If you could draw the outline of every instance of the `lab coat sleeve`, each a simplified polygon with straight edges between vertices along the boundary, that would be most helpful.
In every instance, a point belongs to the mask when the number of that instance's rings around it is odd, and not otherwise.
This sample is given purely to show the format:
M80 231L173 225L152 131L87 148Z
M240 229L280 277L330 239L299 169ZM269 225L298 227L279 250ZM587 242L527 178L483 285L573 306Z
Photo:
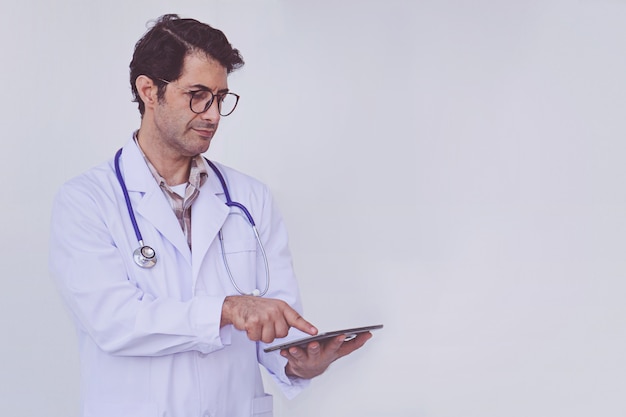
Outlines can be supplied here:
M273 200L270 192L266 189L259 231L260 236L265 248L269 260L271 280L270 291L266 297L280 299L286 302L301 314L303 314L303 310L288 243L287 231L281 215ZM262 350L270 345L258 342L257 353L259 361L268 371L287 398L293 398L310 384L309 380L288 377L285 372L287 360L280 355L279 350L267 353ZM308 335L293 328L290 331L289 339L301 338ZM277 339L271 344L278 343ZM260 282L264 281L262 276ZM260 272L263 268L258 268Z
M259 360L268 371L269 374L279 387L283 393L288 399L292 399L301 392L304 388L308 387L311 381L307 379L286 376L285 368L288 361L276 351L265 353L263 349L277 343L282 343L303 338L310 335L292 328L287 337L280 340L276 340L269 344L259 343Z
M50 268L52 276L79 330L89 335L101 349L113 355L132 356L157 356L195 350L206 354L224 348L219 320L224 297L201 296L185 302L169 298L158 298L143 292L129 281L120 250L116 246L110 231L111 222L119 221L119 216L103 215L103 206L113 203L107 200L106 194L94 191L99 185L84 180L80 181L75 180L63 186L54 200L51 225Z

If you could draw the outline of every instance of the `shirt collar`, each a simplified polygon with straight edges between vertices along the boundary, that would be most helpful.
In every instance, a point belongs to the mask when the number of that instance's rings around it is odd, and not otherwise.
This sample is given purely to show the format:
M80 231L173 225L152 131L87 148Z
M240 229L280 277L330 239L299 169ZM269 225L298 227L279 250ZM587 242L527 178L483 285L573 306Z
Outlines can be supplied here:
M188 185L192 185L194 188L198 189L205 183L208 176L207 168L204 163L202 154L197 154L190 162L190 171L188 181ZM154 166L149 160L139 145L137 136L137 132L136 130L133 136L134 141L142 155L150 171L154 178L160 186L169 190L172 191L171 189L164 179L158 172Z

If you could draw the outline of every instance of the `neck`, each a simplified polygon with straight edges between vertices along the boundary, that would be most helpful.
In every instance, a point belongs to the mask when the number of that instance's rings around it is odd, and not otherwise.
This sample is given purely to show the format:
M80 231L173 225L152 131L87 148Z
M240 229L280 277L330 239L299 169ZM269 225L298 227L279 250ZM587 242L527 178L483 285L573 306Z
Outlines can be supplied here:
M154 136L148 132L142 127L137 133L137 142L146 157L164 179L169 186L179 185L188 182L189 176L190 164L192 157L184 156L167 147L160 141L154 140Z

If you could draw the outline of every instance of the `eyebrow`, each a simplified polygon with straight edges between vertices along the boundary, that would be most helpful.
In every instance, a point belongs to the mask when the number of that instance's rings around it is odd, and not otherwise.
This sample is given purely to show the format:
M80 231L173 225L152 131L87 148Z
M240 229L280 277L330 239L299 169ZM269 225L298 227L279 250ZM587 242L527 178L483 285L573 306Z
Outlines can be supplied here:
M204 85L200 84L195 84L191 86L188 88L192 91L195 91L200 90L209 91L213 93L212 89ZM217 91L217 94L226 93L228 93L230 89L226 88Z

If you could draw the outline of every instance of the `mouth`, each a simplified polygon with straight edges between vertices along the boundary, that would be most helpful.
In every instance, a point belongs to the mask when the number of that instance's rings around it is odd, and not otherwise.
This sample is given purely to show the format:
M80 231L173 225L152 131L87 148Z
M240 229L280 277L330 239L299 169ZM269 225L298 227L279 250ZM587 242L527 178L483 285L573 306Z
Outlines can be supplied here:
M211 139L214 135L216 130L213 128L209 128L205 129L201 128L192 128L193 132L194 131L200 136L204 138Z

